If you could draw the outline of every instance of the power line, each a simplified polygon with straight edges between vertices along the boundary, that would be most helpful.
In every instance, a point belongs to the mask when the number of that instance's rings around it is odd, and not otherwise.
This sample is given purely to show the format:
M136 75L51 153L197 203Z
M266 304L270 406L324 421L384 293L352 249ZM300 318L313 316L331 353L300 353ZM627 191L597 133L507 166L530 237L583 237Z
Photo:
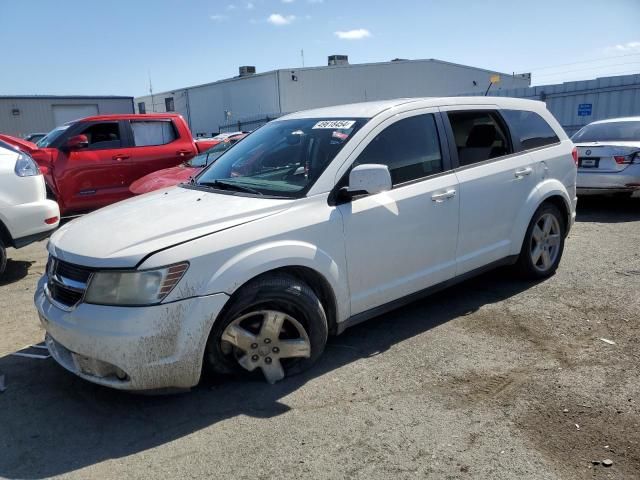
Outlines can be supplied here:
M613 59L640 55L640 51L636 53L630 53L616 56L602 57L594 59L575 62L566 63L546 66L531 68L527 68L517 70L519 71L530 71L532 72L537 70L541 70L560 67L594 62Z
M586 68L567 70L553 73L541 74L535 74L536 77L543 77L554 76L569 73L585 71L599 70L614 67L630 65L635 65L640 64L640 62L626 62L622 63L606 65L590 67Z
M580 76L574 77L569 76L560 80L546 80L546 82L552 82L558 83L563 82L584 81L593 80L591 79L580 78ZM636 70L625 70L621 71L607 72L607 76L611 76L629 74L640 74L640 71ZM533 77L531 86L542 86L543 84L539 82Z

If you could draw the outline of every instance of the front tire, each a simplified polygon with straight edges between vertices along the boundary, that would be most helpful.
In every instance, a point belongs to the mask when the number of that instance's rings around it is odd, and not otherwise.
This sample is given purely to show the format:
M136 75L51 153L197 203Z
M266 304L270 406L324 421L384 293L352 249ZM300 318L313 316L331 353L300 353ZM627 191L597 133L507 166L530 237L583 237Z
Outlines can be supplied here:
M327 319L323 306L315 293L306 283L291 275L285 274L267 274L242 287L233 297L230 304L216 321L208 340L205 355L205 366L215 375L245 375L249 372L261 370L267 382L273 384L287 376L303 372L312 366L321 355L326 344L328 333Z
M0 277L4 274L6 267L7 259L6 248L3 243L1 238L0 240Z
M563 253L566 228L566 221L559 208L550 203L543 203L534 214L528 227L517 263L517 268L522 276L529 279L542 279L550 277L556 272Z

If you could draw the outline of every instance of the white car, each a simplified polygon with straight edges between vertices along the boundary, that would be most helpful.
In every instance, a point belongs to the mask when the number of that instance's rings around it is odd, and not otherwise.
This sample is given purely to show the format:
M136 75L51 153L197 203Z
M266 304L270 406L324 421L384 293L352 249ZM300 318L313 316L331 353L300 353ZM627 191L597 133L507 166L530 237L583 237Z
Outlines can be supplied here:
M45 238L59 224L59 211L57 203L46 198L46 189L44 179L35 161L27 154L19 151L0 140L0 276L5 272L7 258L6 247L21 248L35 241Z
M589 124L576 133L572 138L577 147L579 159L577 189L579 195L596 194L615 194L619 196L631 196L635 191L640 190L640 117L626 117L597 121Z
M574 220L576 171L573 145L543 103L509 98L460 97L392 100L323 108L292 114L269 123L229 149L191 183L145 195L97 211L63 226L50 240L48 271L39 281L35 300L52 356L65 368L92 382L120 389L136 390L197 385L204 365L215 374L262 373L270 383L310 367L322 353L328 336L417 297L496 266L515 263L526 276L542 279L556 272L566 236Z

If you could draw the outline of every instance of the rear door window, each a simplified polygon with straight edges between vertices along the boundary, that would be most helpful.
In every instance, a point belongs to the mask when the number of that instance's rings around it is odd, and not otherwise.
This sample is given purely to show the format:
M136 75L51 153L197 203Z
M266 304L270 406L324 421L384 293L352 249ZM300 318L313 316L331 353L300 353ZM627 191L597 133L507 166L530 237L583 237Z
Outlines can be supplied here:
M436 124L433 114L423 114L400 120L386 128L371 141L359 156L354 165L367 164L382 164L388 166L394 186L400 184L432 175L443 171L443 163Z
M164 145L173 142L177 137L172 121L163 121L131 121L131 127L134 140L134 144L136 147L147 146L153 146Z
M459 166L465 166L511 154L513 151L507 131L496 111L470 110L472 111L451 111L447 114L452 128L458 154Z
M501 112L510 126L512 130L514 141L519 141L522 150L528 150L558 143L560 140L550 125L538 114L534 112L521 110L502 110Z

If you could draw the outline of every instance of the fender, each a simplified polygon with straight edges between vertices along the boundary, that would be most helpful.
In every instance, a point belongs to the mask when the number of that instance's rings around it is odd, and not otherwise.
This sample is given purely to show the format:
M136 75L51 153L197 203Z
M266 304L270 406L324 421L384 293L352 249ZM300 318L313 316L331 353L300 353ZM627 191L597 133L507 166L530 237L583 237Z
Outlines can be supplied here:
M350 316L350 305L346 279L341 278L343 274L338 264L328 253L309 243L298 241L284 240L266 243L241 252L229 259L218 269L205 287L204 292L223 292L231 295L247 282L259 275L279 268L300 266L309 268L320 274L327 281L334 293L337 308L336 317L337 323Z
M536 188L531 191L528 198L521 208L517 216L517 220L514 224L511 235L511 243L512 247L511 254L517 255L520 252L528 226L534 213L545 200L553 196L560 196L563 200L568 211L571 212L571 203L569 194L566 188L558 179L548 178L539 183ZM570 225L571 217L566 219L568 225Z

